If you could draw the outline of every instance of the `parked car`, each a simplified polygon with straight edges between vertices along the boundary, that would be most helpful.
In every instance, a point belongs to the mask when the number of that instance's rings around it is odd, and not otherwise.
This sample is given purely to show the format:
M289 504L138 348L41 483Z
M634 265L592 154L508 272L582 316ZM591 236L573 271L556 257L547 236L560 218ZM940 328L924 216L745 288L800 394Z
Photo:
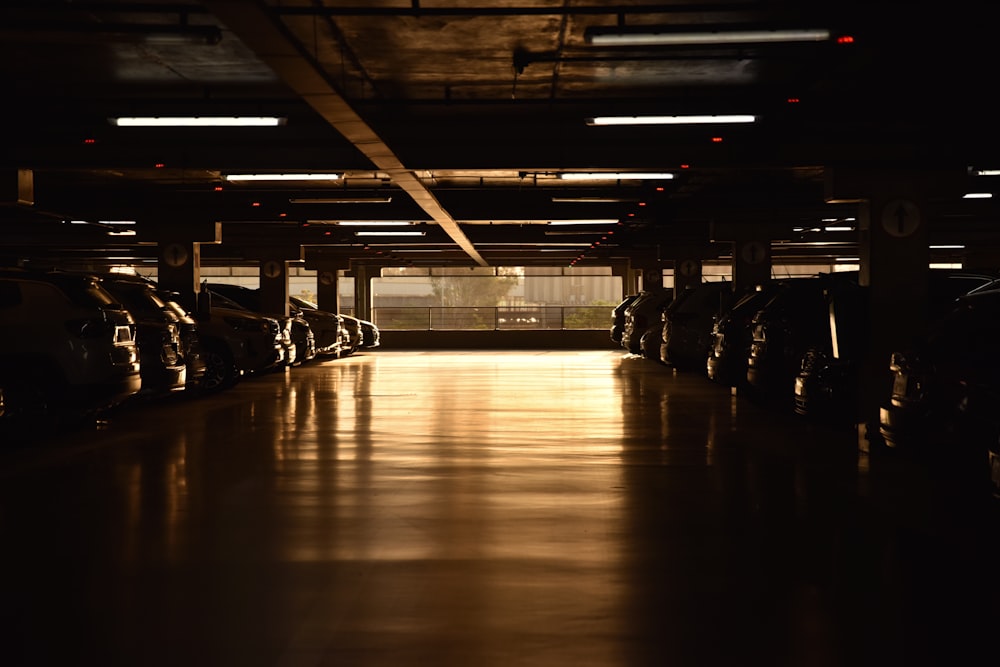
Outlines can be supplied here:
M769 281L751 287L735 298L729 308L721 313L713 323L709 350L706 362L706 375L712 381L726 386L742 388L747 386L747 364L753 338L752 321L757 312L776 292L780 287L780 281Z
M350 338L352 342L347 354L352 354L360 350L380 348L381 342L381 336L379 328L373 322L347 315L342 314L349 332Z
M947 458L963 457L986 465L989 450L999 438L996 398L1000 392L1000 290L962 296L951 311L936 326L924 342L914 350L892 353L889 367L892 383L888 400L880 409L880 435L889 447L920 452L932 447L948 446Z
M221 391L236 384L244 378L266 373L285 366L286 355L291 345L289 330L277 319L256 313L225 297L206 290L201 293L205 304L197 310L196 316L207 368L202 385L203 390L211 392Z
M673 290L668 288L653 290L643 290L638 296L625 310L625 322L622 338L622 347L632 354L641 355L641 337L652 328L659 328L662 324L662 312L673 298Z
M359 319L362 336L361 349L368 350L379 348L381 345L381 332L375 323L368 320Z
M289 296L290 307L307 320L314 334L316 351L317 356L328 358L339 358L350 340L342 315L321 309L314 303L296 296Z
M204 350L201 341L197 319L193 313L187 311L177 300L178 295L156 286L157 292L167 305L168 309L177 317L180 330L181 354L184 359L187 371L187 391L193 394L202 391L204 387L207 364Z
M347 331L348 343L342 355L350 355L355 353L361 348L364 336L361 327L361 320L350 315L340 314L344 321L345 328Z
M136 340L140 353L142 385L138 396L153 398L185 390L188 386L186 361L183 355L181 336L181 319L160 296L155 284L139 276L120 273L99 273L99 277L103 286L131 313L136 322Z
M663 313L663 323L658 354L662 362L678 370L704 372L712 340L712 325L733 300L733 286L729 281L702 282L681 291Z
M316 357L315 336L308 322L302 315L292 311L288 313L264 312L261 307L259 288L251 288L239 285L220 283L206 283L205 288L215 294L220 294L250 310L279 320L288 331L290 344L285 359L285 366L297 366Z
M794 386L796 413L828 424L846 426L856 424L861 419L859 365L863 358L867 358L870 323L868 315L867 288L844 292L840 300L831 304L835 318L831 321L838 335L836 348L816 346L806 349ZM962 295L976 292L996 283L989 275L948 269L932 269L929 274L926 307L929 328L933 328L953 309Z
M139 392L142 382L135 319L95 276L51 270L0 267L0 387L3 393L4 417L49 413L94 413L118 405Z
M747 363L747 382L756 397L782 408L794 409L795 379L801 369L802 359L808 349L817 348L825 351L831 349L830 300L850 299L846 295L859 289L857 272L838 273L823 273L801 280L788 280L780 282L776 291L754 316L752 323L752 340Z
M611 310L611 323L609 331L611 341L617 345L621 345L624 331L626 309L639 297L638 293L625 296L623 300Z

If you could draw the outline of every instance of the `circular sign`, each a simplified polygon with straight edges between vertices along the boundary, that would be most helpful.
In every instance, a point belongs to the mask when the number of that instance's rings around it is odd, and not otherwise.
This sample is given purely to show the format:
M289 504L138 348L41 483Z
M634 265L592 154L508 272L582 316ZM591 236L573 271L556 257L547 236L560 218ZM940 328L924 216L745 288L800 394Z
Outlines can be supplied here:
M743 261L748 264L758 264L763 262L767 257L767 248L763 242L757 241L749 241L744 244L740 250L740 256Z
M281 267L279 262L275 260L269 260L263 264L262 271L264 276L268 278L278 278L281 274Z
M889 235L899 238L910 236L918 229L921 223L920 210L914 202L902 199L897 199L889 202L883 207L881 217L882 227Z
M188 252L184 245L177 243L169 243L163 247L162 256L164 262L167 266L175 268L183 266L188 261Z
M329 271L324 271L319 274L319 280L321 284L326 285L330 285L334 284L334 274Z
M678 270L681 276L690 277L697 275L698 268L698 264L695 260L689 259L681 260Z

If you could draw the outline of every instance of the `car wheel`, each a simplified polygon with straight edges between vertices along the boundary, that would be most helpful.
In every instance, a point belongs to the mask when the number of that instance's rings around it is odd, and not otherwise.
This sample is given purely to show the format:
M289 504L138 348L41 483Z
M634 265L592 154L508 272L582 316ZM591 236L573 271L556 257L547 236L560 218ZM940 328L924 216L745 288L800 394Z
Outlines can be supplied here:
M239 376L231 354L227 351L215 346L207 348L204 354L206 369L201 382L201 389L206 392L220 391L236 384Z

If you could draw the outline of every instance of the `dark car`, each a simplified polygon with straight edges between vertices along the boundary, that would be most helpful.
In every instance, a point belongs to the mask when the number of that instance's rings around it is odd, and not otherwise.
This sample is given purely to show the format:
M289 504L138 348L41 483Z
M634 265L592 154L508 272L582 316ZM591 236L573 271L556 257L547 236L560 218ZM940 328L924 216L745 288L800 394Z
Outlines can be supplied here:
M861 420L859 365L862 359L867 357L870 328L867 299L868 291L866 287L858 290L842 291L838 300L830 303L832 330L838 334L833 347L813 346L806 350L794 383L795 413L833 425L850 426ZM995 282L989 275L948 269L932 269L929 274L926 307L929 327L935 327L954 307L962 295L991 287Z
M624 332L626 310L639 296L639 294L632 294L624 297L622 301L612 309L611 316L611 323L609 331L611 341L617 345L621 345Z
M752 321L752 340L747 362L747 381L755 397L783 408L794 409L794 397L795 379L800 371L803 357L809 349L830 350L832 345L830 319L830 300L850 298L839 296L858 290L858 272L824 273L801 280L781 281L771 298L757 311Z
M673 289L658 289L656 290L643 290L638 296L625 310L625 322L622 338L622 347L632 354L642 355L641 337L652 329L657 329L662 326L662 312L673 298ZM654 338L653 342L658 344L658 339Z
M375 323L364 319L358 319L361 332L361 349L366 350L370 350L375 349L381 346L381 332Z
M104 287L97 276L37 269L0 268L0 386L3 394L4 418L53 412L78 414L98 412L122 403L137 393L141 387L139 351L135 341L136 323L130 312Z
M349 335L345 327L343 316L335 313L320 309L315 303L296 296L289 296L290 307L308 321L315 337L315 346L317 356L328 358L337 358L341 356L345 348L349 343Z
M658 354L662 362L678 370L704 372L712 341L712 325L733 300L733 284L725 280L703 283L684 289L663 312L663 324Z
M997 397L1000 391L1000 290L966 295L958 299L953 309L940 321L922 344L910 351L893 353L890 362L891 390L887 401L880 409L879 431L886 445L894 449L920 453L925 452L946 453L945 459L973 461L985 466L990 448L995 449L1000 438Z
M202 293L208 297L204 307L199 308L196 314L200 339L206 363L206 371L202 384L203 390L213 392L223 390L236 384L243 378L265 373L284 367L287 351L290 346L289 333L277 319L254 312L220 295L206 291Z
M156 397L196 387L205 370L198 343L195 322L183 309L171 305L161 294L155 282L134 274L120 273L100 273L102 283L136 318L137 336L142 368L142 387L139 396ZM188 369L193 371L193 377L188 377Z
M181 348L179 319L159 296L155 286L140 278L123 274L106 273L100 275L102 284L136 319L136 340L140 353L142 386L138 396L155 397L185 390L187 386L187 369Z
M250 310L279 320L288 331L291 345L287 352L285 364L289 366L297 366L316 357L315 336L307 320L300 314L293 310L287 314L266 312L262 311L259 289L234 284L216 283L206 283L205 288L216 294L220 294Z
M753 338L752 321L755 315L780 287L780 281L769 281L753 286L745 291L713 321L709 350L706 362L706 375L711 381L731 387L747 387L747 364Z

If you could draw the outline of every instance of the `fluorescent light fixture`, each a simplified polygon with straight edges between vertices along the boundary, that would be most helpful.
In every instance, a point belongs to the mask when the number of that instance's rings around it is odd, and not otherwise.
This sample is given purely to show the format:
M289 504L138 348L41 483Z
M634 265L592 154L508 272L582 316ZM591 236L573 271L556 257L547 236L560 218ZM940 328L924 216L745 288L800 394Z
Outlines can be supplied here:
M674 178L674 174L667 172L564 172L558 174L558 178L564 180L666 180Z
M956 262L954 263L930 263L928 268L935 269L962 269L964 265L960 262Z
M375 197L345 196L341 197L296 198L288 199L291 204L319 204L342 203L390 203L392 199L391 196Z
M550 198L553 203L632 203L640 201L638 198L612 197L554 197Z
M115 226L120 226L135 225L137 221L131 220L100 220L93 223L91 221L77 220L69 220L70 224L92 224Z
M619 220L616 218L607 218L605 219L578 219L556 220L551 220L548 224L553 226L564 225L603 225L616 224Z
M824 229L829 232L847 232L854 231L854 228L849 226L836 226L830 225L832 226L826 226Z
M966 246L963 244L945 244L943 245L930 245L929 248L932 249L964 249Z
M424 236L426 232L420 231L357 231L354 236L367 236L371 237L378 236Z
M416 223L409 221L388 220L384 221L360 221L356 220L322 221L308 221L311 222L319 222L317 223L330 222L342 226L408 226Z
M808 42L828 41L832 36L828 29L752 29L716 31L702 30L684 31L668 28L658 29L654 27L636 27L632 28L590 28L585 35L588 43L599 46L723 45L762 43Z
M638 116L601 116L588 118L586 122L591 126L656 125L685 125L708 124L736 124L756 122L758 116L742 114L743 115L690 115L686 116L668 115Z
M230 174L225 176L226 181L315 181L338 180L341 175L333 173L303 173L299 174L291 173L279 173L277 174Z
M971 174L978 176L996 176L1000 175L1000 169L973 169Z
M153 116L151 117L118 117L109 119L110 124L122 127L271 127L285 124L286 119L282 117L251 117L241 116L219 117L175 117Z
M839 257L834 259L837 262L849 262L856 263L860 261L860 258L856 257Z
M132 229L123 229L121 230L111 230L107 231L107 236L136 236L136 231Z
M992 193L982 192L974 192L970 193L963 194L963 199L989 199L993 197Z

